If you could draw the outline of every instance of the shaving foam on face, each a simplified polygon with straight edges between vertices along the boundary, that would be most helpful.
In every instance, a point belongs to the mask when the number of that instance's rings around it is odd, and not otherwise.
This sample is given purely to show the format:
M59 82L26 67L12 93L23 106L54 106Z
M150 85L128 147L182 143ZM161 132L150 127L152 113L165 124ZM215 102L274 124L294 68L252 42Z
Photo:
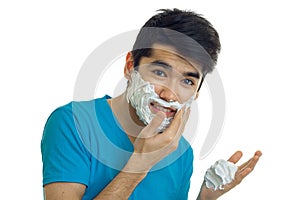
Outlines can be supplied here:
M230 162L223 160L219 160L207 170L204 178L206 183L206 187L209 188L211 188L215 190L220 189L218 190L223 190L225 185L232 182L234 180L235 174L238 168L237 166Z
M140 75L136 70L131 73L131 82L128 86L126 96L127 100L135 109L138 116L141 121L146 125L147 125L151 122L155 115L151 111L149 106L151 102L156 102L162 106L167 107L172 107L178 111L184 106L189 107L194 99L195 96L193 96L186 102L182 104L178 102L168 102L163 100L159 98L159 96L155 93L154 86L148 82L143 80ZM158 133L164 131L169 125L173 119L173 117L169 117L164 119L162 123L158 129Z

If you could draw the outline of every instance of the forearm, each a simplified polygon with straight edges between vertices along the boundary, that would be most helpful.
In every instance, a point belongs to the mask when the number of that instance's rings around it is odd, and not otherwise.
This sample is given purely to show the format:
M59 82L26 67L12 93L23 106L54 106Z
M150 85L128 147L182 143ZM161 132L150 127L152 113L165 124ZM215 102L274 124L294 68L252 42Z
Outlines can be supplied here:
M142 171L133 169L140 163L135 156L132 156L129 160L125 167L123 169L106 187L93 199L96 200L105 200L109 199L120 200L126 199L127 200L130 196L139 183L145 178L148 172L148 170L144 170Z
M128 199L138 184L145 178L146 174L147 173L136 173L120 172L98 195L93 199L96 200L102 200L110 199L119 200Z

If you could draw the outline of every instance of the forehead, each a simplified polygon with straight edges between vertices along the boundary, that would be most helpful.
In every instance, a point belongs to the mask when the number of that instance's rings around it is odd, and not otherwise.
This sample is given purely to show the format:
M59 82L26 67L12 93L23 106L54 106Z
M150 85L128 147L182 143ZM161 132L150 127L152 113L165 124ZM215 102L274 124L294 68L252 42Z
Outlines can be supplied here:
M170 46L166 45L157 44L153 44L151 52L151 56L148 58L153 61L154 60L163 61L175 68L174 70L180 71L185 70L183 71L198 72L202 77L201 65L197 63L190 58L185 57L180 54L176 49Z

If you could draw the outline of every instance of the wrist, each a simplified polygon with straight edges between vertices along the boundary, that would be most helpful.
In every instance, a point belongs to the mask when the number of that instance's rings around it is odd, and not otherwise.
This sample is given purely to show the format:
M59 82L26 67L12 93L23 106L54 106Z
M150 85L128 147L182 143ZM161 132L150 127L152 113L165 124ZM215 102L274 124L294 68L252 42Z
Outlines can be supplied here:
M127 163L122 170L122 172L134 174L142 176L146 176L149 171L153 167L147 163L142 153L133 153L129 159Z
M205 184L205 180L202 184L200 191L198 195L197 200L217 200L219 196L219 194L218 196L215 192L217 191L213 191L206 187Z

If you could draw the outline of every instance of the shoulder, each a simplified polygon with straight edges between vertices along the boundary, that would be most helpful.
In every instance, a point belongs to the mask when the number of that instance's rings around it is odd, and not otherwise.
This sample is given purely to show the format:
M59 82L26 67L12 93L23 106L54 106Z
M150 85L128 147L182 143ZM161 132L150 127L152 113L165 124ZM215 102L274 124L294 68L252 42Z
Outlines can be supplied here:
M88 119L91 114L91 105L94 105L95 99L88 101L72 101L64 105L57 108L51 113L46 122L44 128L42 140L42 144L46 141L56 141L60 138L68 138L72 137L77 138L79 128L82 128L85 123L89 121ZM69 140L60 140L63 141L71 141Z
M109 96L103 96L105 97L84 101L72 101L64 105L57 108L52 112L47 120L45 128L50 125L54 123L56 124L67 125L73 124L78 125L79 121L82 125L82 123L86 123L90 121L90 119L97 116L96 112L99 111L99 105L103 104Z
M72 123L72 112L71 103L69 103L65 105L57 108L51 113L46 122L44 129L44 136L46 132L50 131L54 133L58 132L53 130L59 127L62 128ZM52 130L54 131L51 131Z

